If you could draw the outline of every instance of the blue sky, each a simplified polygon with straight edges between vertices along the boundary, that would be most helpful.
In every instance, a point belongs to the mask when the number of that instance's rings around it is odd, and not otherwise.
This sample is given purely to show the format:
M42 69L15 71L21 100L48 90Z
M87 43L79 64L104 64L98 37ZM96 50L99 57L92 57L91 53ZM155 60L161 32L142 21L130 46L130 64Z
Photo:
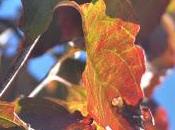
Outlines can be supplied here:
M20 16L18 14L18 10L20 6L21 8L21 4L20 0L0 0L1 1L3 1L1 6L0 7L0 17L3 18L16 19L16 17Z
M170 125L170 130L175 130L175 68L170 75L166 77L162 84L158 87L157 88L154 92L154 97L156 100L160 105L165 107L168 113Z
M154 97L159 104L163 106L167 110L169 118L170 124L170 130L175 130L175 70L173 70L171 74L165 78L164 82L158 87L154 93ZM48 54L43 55L43 56L29 61L28 66L29 64L28 69L30 72L32 74L39 80L43 78L50 68L56 61L52 55L48 53ZM3 1L3 5L0 6L0 18L5 18L14 19L19 15L15 15L18 13L17 10L21 5L20 0L1 0ZM14 55L15 51L17 38L16 40L15 37L11 37L10 40L12 41L8 43L11 43L10 47L6 52L8 56Z

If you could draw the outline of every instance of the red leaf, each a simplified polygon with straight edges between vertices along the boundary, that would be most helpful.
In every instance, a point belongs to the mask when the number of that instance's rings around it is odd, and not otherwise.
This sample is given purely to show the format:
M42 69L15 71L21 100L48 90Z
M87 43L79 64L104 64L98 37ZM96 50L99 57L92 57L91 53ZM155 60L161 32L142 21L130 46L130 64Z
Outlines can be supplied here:
M153 100L148 100L148 102L147 102L149 107L151 110L154 117L154 121L155 125L154 125L149 121L151 120L144 120L144 129L147 130L168 130L168 126L169 126L167 114L165 110L165 109L160 106ZM151 116L146 116L149 117ZM143 114L143 111L142 112Z
M154 116L155 118L156 126L157 130L168 130L168 119L167 114L164 108L160 107L159 106L156 110L156 112Z
M125 107L120 104L113 104L116 106L111 106L114 99L119 99L120 96L127 105L136 106L142 99L143 95L140 86L140 81L141 77L145 70L144 61L143 50L134 44L135 37L139 29L139 26L135 24L123 21L119 19L113 19L106 16L105 11L105 5L103 0L99 0L94 4L87 4L81 7L83 16L85 24L85 29L86 47L88 56L87 60L87 64L86 68L84 72L83 79L84 84L87 89L88 101L88 110L90 115L94 118L96 122L101 124L104 127L108 126L115 130L128 130L132 129L129 123L123 117L120 111L121 107ZM119 109L116 112L116 108Z

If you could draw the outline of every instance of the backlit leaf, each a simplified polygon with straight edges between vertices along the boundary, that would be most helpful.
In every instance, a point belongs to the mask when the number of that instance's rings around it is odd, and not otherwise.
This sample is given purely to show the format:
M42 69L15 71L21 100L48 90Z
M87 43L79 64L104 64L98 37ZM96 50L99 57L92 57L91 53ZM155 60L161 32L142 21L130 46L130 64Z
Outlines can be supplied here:
M67 95L65 99L47 98L50 99L48 100L54 101L54 102L59 104L61 103L70 113L74 113L76 111L82 112L80 113L84 116L87 116L88 115L87 108L87 93L85 88L81 86L75 85L71 86L73 87L66 87L67 93Z
M3 128L15 128L15 127L21 130L27 129L27 124L22 121L16 114L15 111L16 113L16 108L14 103L10 103L2 101L0 101L0 126L1 130Z
M87 94L85 88L81 86L74 86L70 88L68 88L68 95L66 101L65 100L66 105L69 110L69 111L73 112L78 110L79 111L85 116L87 116Z
M167 9L167 12L172 13L174 13L175 11L175 0L171 0L171 1Z
M122 20L117 18L113 19L105 15L105 5L103 0L99 0L94 4L87 4L81 7L83 16L85 24L84 27L86 42L86 48L88 57L87 60L87 65L83 75L83 80L84 84L87 89L88 107L88 111L91 116L99 123L104 127L109 127L115 130L128 130L132 129L130 125L127 120L123 118L122 114L114 108L120 109L122 106L122 102L114 107L112 104L114 98L119 99L124 101L128 105L135 106L139 104L142 99L143 95L140 86L140 80L143 73L145 71L144 58L142 49L134 44L135 37L139 29L138 25L128 22Z

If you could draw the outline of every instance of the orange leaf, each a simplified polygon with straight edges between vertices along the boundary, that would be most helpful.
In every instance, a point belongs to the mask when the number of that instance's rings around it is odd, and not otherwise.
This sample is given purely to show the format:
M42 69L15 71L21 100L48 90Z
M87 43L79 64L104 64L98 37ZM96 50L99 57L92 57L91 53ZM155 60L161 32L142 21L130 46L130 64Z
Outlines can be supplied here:
M18 111L18 107L19 106L15 105L15 102L11 103L3 101L0 101L0 128L17 128L21 130L22 129L28 129L28 127L26 123L19 118L15 112Z
M83 75L83 80L84 84L87 89L88 106L88 110L89 114L93 117L96 122L101 124L104 127L109 127L115 130L129 130L133 128L130 125L122 115L120 111L116 111L116 107L122 107L122 101L117 101L118 99L122 100L128 105L135 106L139 104L143 97L143 94L140 87L140 81L141 77L145 70L143 50L134 44L136 34L139 30L139 26L135 24L128 22L123 21L120 19L114 19L106 16L105 11L106 8L103 0L99 0L94 4L86 4L81 7L83 13L82 14L85 23L84 28L86 43L86 47L88 56L87 61L87 65ZM116 99L114 104L112 103L114 99ZM113 105L116 105L115 107Z

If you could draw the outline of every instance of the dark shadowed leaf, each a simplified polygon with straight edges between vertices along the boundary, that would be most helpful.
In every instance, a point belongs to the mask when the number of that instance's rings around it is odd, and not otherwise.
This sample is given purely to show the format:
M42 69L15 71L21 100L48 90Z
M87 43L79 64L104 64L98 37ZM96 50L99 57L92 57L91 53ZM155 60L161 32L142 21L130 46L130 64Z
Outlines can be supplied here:
M49 25L47 30L43 33L42 34L40 39L39 40L35 50L34 49L34 53L44 53L45 51L59 43L59 44L64 43L67 41L69 41L73 40L76 44L77 41L79 45L83 46L84 42L83 38L82 23L81 16L79 12L76 8L72 7L75 6L71 4L74 2L64 2L66 3L61 3L59 4L55 7L52 20ZM79 40L80 39L82 40Z
M58 74L59 75L65 79L71 82L71 83L78 84L79 84L80 80L81 80L81 76L85 67L85 63L82 62L78 60L72 59L68 59L64 61L62 65Z
M174 44L175 38L175 27L173 18L170 15L166 14L162 17L161 23L162 29L163 27L162 33L165 33L165 36L163 36L161 35L160 37L164 38L156 41L159 43L161 42L161 40L165 41L161 44L164 44L164 49L161 50L165 50L160 52L159 51L159 56L157 57L153 57L155 58L151 60L154 67L155 66L157 70L157 71L164 70L169 69L167 68L172 68L175 64L175 58L174 60L175 54L175 42ZM154 48L153 50L154 45L152 48L153 49L152 53L154 53ZM157 47L155 46L156 49L159 45L158 43ZM154 38L156 39L156 35ZM154 44L156 43L151 43ZM157 38L158 40L158 37Z
M68 87L66 86L64 87L66 91L66 95L64 91L64 94L63 92L61 93L65 95L63 96L65 97L61 99L59 98L47 98L50 100L54 102L59 104L61 103L70 113L74 113L76 111L80 111L83 116L87 116L88 115L87 108L87 94L86 90L83 86L75 85L70 86L72 87ZM55 86L54 82L50 83L54 85L54 87L59 87L61 86ZM49 90L47 91L51 91L53 90L51 89L53 88L50 88L51 90ZM49 86L48 85L48 89L49 89L49 87L51 87L53 86ZM54 88L53 92L56 89Z
M42 2L38 0L22 0L24 12L23 17L23 23L22 27L26 33L27 37L28 37L29 41L33 42L37 37L40 34L47 30L49 24L51 21L53 13L53 10L57 3L61 1L62 0L53 0L49 1L47 0L43 0Z
M36 39L38 35L41 35L35 50L33 56L37 56L44 53L47 50L59 43L60 44L66 41L70 41L72 40L83 46L84 42L83 38L82 23L81 16L79 12L76 8L72 7L72 2L60 2L64 0L45 0L41 2L40 0L23 0L24 12L24 21L25 21L22 27L23 28L26 35L27 42L30 44ZM88 0L85 0L83 1L77 1L75 2L82 3L88 2ZM81 40L76 40L78 39L83 39Z
M31 125L34 129L38 130L42 129L43 130L65 130L65 128L72 124L77 122L77 123L83 118L79 112L71 113L70 113L61 105L55 103L51 101L46 99L30 98L26 98L19 101L19 105L21 108L19 114L22 119L31 124Z

